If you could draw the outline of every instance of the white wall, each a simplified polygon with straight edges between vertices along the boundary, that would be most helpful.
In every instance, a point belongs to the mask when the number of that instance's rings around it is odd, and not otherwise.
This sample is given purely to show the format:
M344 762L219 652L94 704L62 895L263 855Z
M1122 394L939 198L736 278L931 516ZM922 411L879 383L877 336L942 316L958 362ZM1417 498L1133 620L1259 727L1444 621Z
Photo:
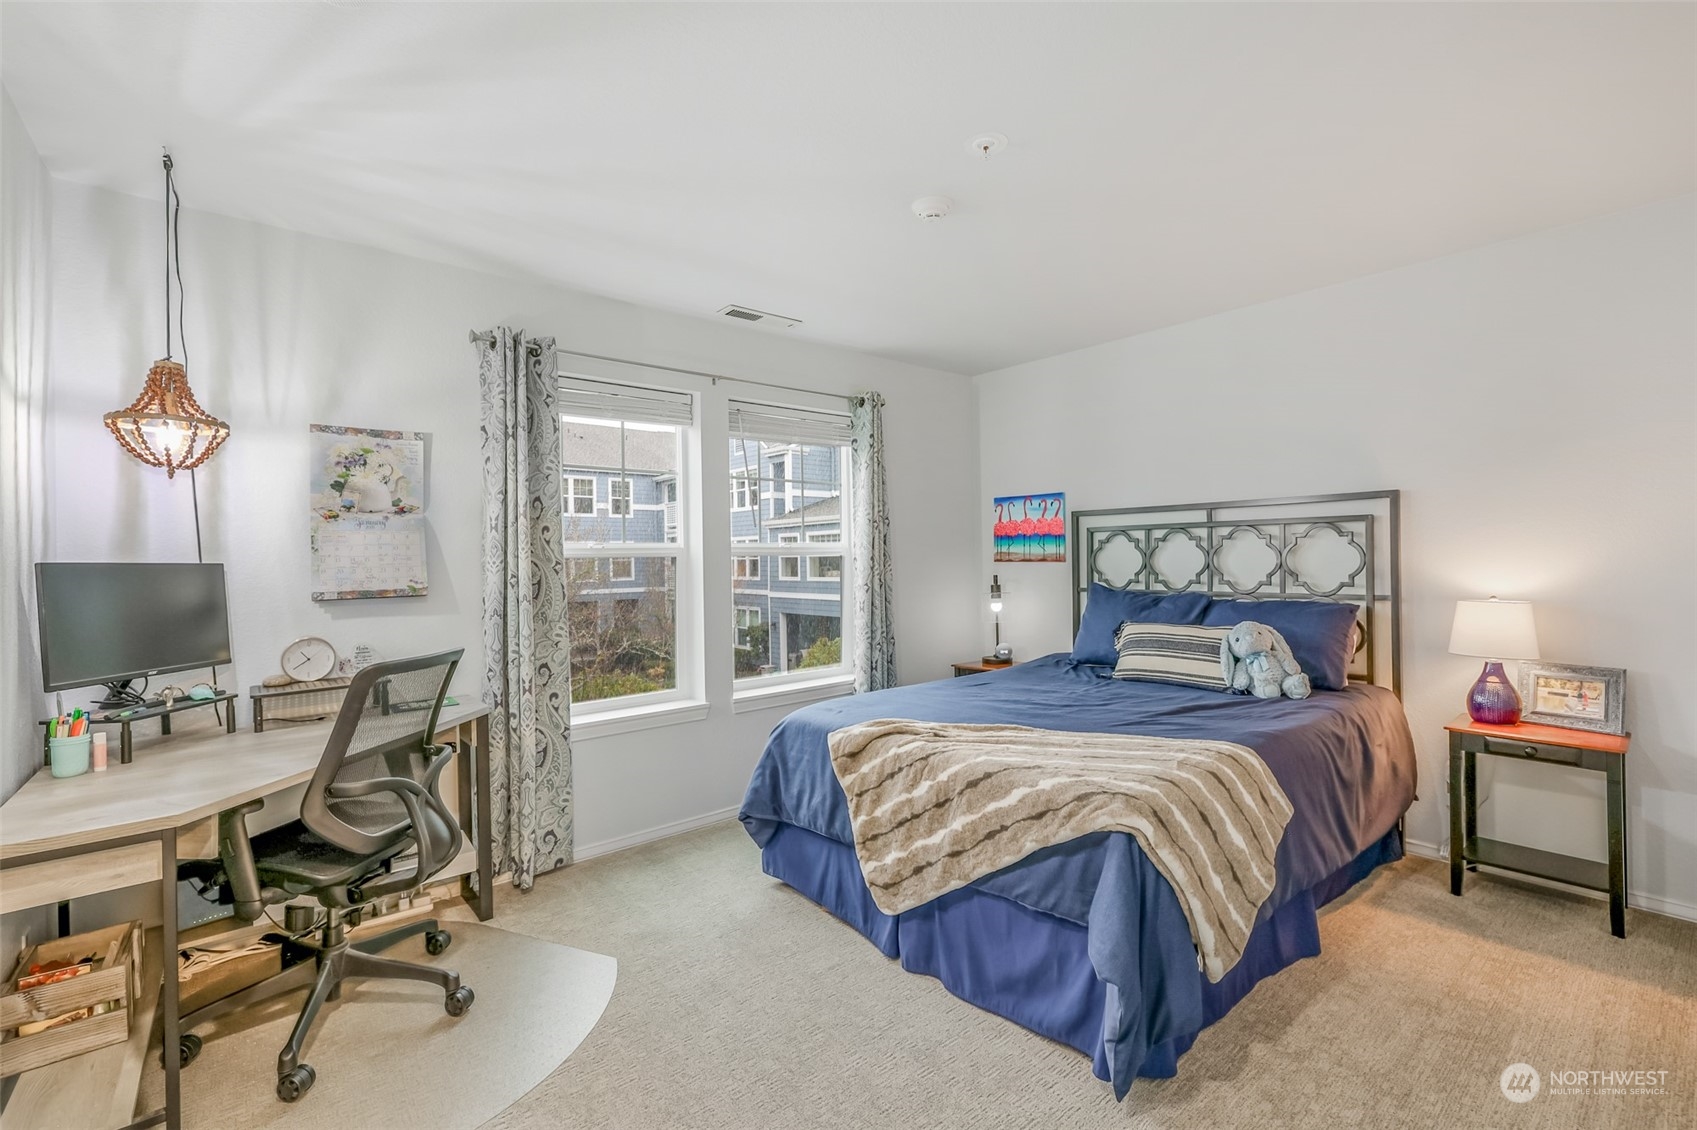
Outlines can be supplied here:
M33 579L30 564L41 542L44 415L49 291L49 178L8 94L0 87L0 290L4 295L0 326L0 544L0 668L0 802L9 797L40 766L41 734L36 724L40 674L33 643ZM29 911L0 917L0 964L9 970L25 933L43 938L47 919L46 911Z
M1458 712L1480 662L1446 653L1454 600L1492 594L1533 599L1546 659L1628 668L1630 886L1639 904L1697 918L1697 706L1690 661L1697 611L1697 204L1689 196L980 376L981 545L988 545L989 497L1038 490L1065 490L1072 509L1395 488L1404 490L1405 702L1421 755L1420 799L1410 814L1411 841L1447 843L1444 722ZM1483 832L1597 859L1605 855L1600 779L1575 769L1505 764L1482 770ZM1005 635L1029 655L1069 647L1069 565L997 565L1006 592Z
M566 348L844 393L876 388L886 394L899 669L910 681L947 675L949 661L978 648L979 612L969 585L976 540L974 395L968 378L792 341L758 330L665 314L534 283L501 278L186 210L182 228L191 381L205 408L232 423L233 437L198 476L207 559L227 563L236 664L221 680L242 690L275 670L282 645L303 634L321 634L342 649L363 641L389 657L456 645L467 651L454 692L474 696L481 688L480 471L476 359L465 333L502 323L553 336ZM48 556L56 559L193 560L190 484L130 460L102 428L99 415L133 399L150 362L163 352L160 205L56 180L53 186L54 307L51 375ZM425 598L315 603L309 601L306 493L308 424L316 422L427 431L430 593ZM704 722L575 742L577 843L587 849L735 806L779 709L734 715L722 701ZM709 686L730 686L731 625L729 615L708 619ZM729 593L729 558L707 553L706 592ZM706 403L709 415L735 387L722 384ZM192 203L193 171L184 167L178 184Z

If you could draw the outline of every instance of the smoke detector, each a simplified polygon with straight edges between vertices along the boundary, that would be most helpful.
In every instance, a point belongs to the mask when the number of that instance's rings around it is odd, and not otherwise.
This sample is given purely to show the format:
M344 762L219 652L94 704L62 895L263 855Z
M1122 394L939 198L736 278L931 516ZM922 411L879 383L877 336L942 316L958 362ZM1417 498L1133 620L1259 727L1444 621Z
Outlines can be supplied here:
M910 206L913 212L922 222L931 223L946 217L952 210L954 203L948 196L934 195L917 198Z
M790 328L801 324L801 320L733 304L722 308L717 312L721 315L744 322L768 324L785 328Z
M1008 146L1007 136L994 132L985 132L968 139L965 144L966 151L987 161Z

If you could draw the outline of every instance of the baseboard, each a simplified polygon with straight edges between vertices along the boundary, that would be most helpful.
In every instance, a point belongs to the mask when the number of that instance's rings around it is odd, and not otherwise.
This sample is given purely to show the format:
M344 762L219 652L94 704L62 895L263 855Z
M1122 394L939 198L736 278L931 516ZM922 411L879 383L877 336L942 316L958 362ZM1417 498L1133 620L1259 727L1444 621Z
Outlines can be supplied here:
M1630 908L1697 923L1697 906L1680 901L1629 889L1628 904ZM1534 877L1487 867L1489 873L1498 874L1531 884L1544 886L1605 901L1608 896L1604 892L1592 891ZM1448 861L1447 847L1404 837L1405 849L1409 854L1438 861Z
M692 831L734 817L739 810L739 805L722 809L645 829L637 832L591 844L574 846L573 861L578 862Z
M1447 860L1447 852L1439 845L1416 840L1405 835L1404 840L1405 851L1410 854L1424 858L1441 861Z

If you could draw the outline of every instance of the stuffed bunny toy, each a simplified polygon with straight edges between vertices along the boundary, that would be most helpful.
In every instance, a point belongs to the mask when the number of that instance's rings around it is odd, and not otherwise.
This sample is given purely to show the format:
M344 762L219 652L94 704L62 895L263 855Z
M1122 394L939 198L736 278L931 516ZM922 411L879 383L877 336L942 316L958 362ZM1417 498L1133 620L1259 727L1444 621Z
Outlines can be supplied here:
M1222 657L1228 669L1228 680L1233 690L1246 691L1259 698L1278 698L1281 694L1292 699L1303 699L1311 694L1309 678L1302 672L1282 634L1272 627L1253 621L1243 621L1234 626L1227 635Z

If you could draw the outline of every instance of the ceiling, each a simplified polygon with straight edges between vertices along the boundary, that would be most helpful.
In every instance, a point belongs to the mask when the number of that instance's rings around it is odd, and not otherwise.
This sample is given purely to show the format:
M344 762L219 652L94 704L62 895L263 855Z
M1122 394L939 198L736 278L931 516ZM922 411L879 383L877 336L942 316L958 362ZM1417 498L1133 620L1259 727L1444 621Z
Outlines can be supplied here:
M170 144L191 207L707 317L732 302L803 319L796 329L746 328L832 343L959 372L988 371L1697 189L1697 9L1688 4L857 4L853 5L611 4L5 4L0 9L0 74L53 175L157 199L159 146ZM921 225L908 202L938 192L957 201L949 219ZM1008 135L1010 147L987 162L965 152L966 139L988 129Z

